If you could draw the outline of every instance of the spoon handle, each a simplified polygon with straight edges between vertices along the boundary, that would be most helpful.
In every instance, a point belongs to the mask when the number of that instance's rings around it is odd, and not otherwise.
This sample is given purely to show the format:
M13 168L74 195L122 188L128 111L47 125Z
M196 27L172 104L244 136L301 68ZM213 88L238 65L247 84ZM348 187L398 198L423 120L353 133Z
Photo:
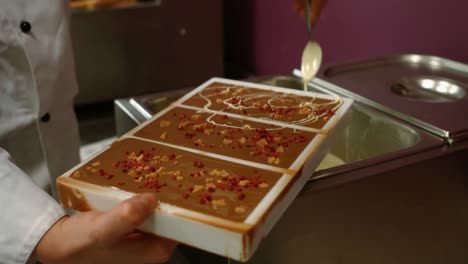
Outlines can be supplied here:
M307 34L309 41L312 41L311 26L311 1L313 0L304 0L304 14L306 26Z

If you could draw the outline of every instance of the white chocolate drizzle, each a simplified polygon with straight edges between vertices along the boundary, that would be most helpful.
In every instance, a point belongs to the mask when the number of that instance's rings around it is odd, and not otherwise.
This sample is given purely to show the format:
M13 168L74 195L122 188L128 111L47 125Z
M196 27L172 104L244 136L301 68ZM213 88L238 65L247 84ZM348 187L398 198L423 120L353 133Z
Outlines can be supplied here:
M248 116L266 120L272 120L288 124L304 126L316 122L327 115L329 111L324 111L320 114L320 109L333 105L335 106L330 110L334 112L342 105L342 100L339 96L333 95L333 100L326 100L326 102L318 103L317 99L313 93L306 100L306 96L270 91L257 92L238 95L246 90L249 92L250 88L234 85L224 84L220 85L208 87L203 90L198 92L199 96L207 102L203 105L203 109L213 113L205 121L214 125L230 128L245 129L253 130L257 128L245 125L241 126L230 123L224 124L219 123L214 120L215 115L224 115L223 111L236 110L242 111L252 109L260 109L262 108L270 113L253 114L249 114ZM289 109L295 110L304 109L308 112L304 118L289 120L291 121L280 121L273 118L278 111ZM232 92L232 96L221 101L225 107L218 112L210 108L213 104L212 98L223 94L228 95ZM260 99L267 99L262 106L256 102ZM279 130L285 127L275 127L273 128L266 128L266 130ZM286 102L286 105L277 104L279 102ZM213 90L217 92L208 93Z

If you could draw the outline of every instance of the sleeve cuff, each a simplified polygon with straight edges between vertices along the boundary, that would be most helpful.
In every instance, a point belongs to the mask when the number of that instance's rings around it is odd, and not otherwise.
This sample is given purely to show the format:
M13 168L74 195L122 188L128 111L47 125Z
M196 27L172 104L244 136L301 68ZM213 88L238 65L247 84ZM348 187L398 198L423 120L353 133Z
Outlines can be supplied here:
M43 214L37 218L37 220L31 227L30 233L25 237L22 248L24 249L20 254L21 259L30 261L36 259L32 254L35 248L41 239L48 230L60 219L66 215L64 209L54 201L52 200L49 206L45 209Z

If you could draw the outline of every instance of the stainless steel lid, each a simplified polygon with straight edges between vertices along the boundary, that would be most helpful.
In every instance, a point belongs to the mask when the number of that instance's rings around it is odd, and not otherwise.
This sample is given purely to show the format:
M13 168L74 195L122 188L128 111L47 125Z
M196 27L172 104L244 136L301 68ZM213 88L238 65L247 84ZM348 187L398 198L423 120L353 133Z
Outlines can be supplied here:
M429 131L451 142L457 141L468 137L468 109L468 65L438 57L412 54L405 54L396 56L381 58L338 65L333 65L323 68L318 77L333 84L327 87L343 95L353 98ZM322 82L316 78L315 82Z

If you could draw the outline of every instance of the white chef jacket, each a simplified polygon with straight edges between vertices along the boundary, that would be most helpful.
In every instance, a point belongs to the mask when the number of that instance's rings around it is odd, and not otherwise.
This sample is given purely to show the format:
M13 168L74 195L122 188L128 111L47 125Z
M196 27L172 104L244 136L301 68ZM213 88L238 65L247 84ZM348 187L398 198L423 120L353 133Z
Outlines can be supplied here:
M65 214L61 206L42 189L49 190L56 195L55 178L79 162L79 143L77 123L73 110L73 99L77 92L69 32L68 2L61 0L0 0L0 209L0 263L23 263L27 261L35 246L49 227Z

